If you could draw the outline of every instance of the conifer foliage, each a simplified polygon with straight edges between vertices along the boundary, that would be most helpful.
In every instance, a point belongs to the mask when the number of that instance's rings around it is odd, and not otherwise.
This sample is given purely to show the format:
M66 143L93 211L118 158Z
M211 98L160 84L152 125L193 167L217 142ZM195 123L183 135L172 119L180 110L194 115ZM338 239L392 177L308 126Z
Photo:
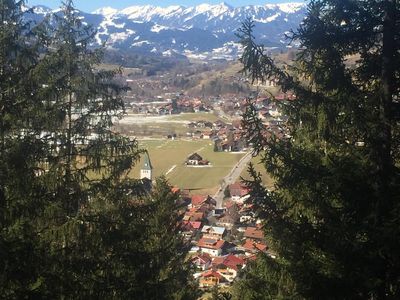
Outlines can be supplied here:
M264 228L271 247L278 254L276 259L262 258L246 272L236 288L238 299L394 299L400 298L400 222L398 217L400 209L399 136L400 48L400 3L394 0L343 1L327 0L314 0L309 3L307 17L291 38L300 43L300 49L293 65L285 69L277 67L261 45L257 45L252 35L254 24L250 21L245 22L238 33L245 50L241 59L245 70L253 80L276 79L284 92L290 91L295 93L297 99L281 105L289 120L283 129L286 137L273 137L258 118L255 108L250 101L248 109L244 116L244 125L247 129L247 137L254 145L255 151L261 153L266 170L276 179L275 191L267 191L262 185L259 175L251 168L254 180L248 183L252 189L252 198L264 222Z
M102 49L92 49L95 31L81 22L71 0L66 1L60 10L42 24L27 24L23 22L23 1L0 0L0 240L0 296L11 299L35 298L42 299L79 299L87 297L97 299L191 299L196 296L195 287L190 281L191 276L185 262L187 250L177 231L178 215L174 197L165 179L160 179L150 194L144 187L141 181L129 178L128 174L142 152L135 141L113 132L112 123L124 114L123 91L116 78L120 71L101 71Z

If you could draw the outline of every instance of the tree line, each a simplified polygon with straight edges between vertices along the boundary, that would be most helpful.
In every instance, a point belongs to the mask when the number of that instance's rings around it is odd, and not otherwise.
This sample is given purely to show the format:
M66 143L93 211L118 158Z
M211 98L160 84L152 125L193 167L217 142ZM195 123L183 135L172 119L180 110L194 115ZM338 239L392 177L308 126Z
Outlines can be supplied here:
M176 197L164 179L160 178L150 193L141 182L130 178L128 173L141 154L136 141L120 136L111 130L112 122L123 115L122 88L112 79L119 71L103 71L96 68L102 60L103 49L91 49L95 32L80 21L71 1L66 1L61 11L39 25L23 22L23 1L0 0L0 296L7 299L33 298L170 299L196 299L197 293L185 261L187 247L177 233ZM274 191L267 190L254 168L248 169L254 178L247 182L251 190L251 200L263 224L269 247L276 253L275 259L262 254L244 270L230 293L214 291L213 298L221 299L398 299L400 292L400 201L399 143L400 43L399 0L310 0L305 20L290 38L301 44L294 63L283 69L276 66L264 47L256 43L252 33L254 25L250 20L244 23L238 34L244 48L241 60L252 81L276 80L284 92L289 91L296 93L296 100L279 105L289 118L283 139L271 136L258 116L256 107L250 98L243 123L247 139L261 156L266 170L276 181Z
M124 89L113 79L121 70L107 71L99 69L104 50L93 48L95 32L91 27L83 24L71 0L64 1L61 10L39 24L27 23L22 16L26 13L23 1L0 0L0 299L195 299L196 287L191 279L190 270L186 263L187 246L178 234L177 223L179 219L177 200L165 179L159 178L150 192L141 181L130 178L129 173L143 152L135 141L111 131L113 122L124 114L124 105L121 95Z
M269 191L263 186L259 174L250 166L253 179L246 183L251 187L251 199L261 219L269 246L276 254L276 259L262 254L255 263L249 265L234 289L236 299L398 299L400 295L400 196L399 143L400 107L400 2L395 0L340 0L311 0L308 4L306 17L298 29L290 34L290 40L300 45L293 63L286 68L277 67L262 45L257 44L252 33L255 25L251 20L246 21L237 33L245 50L241 58L245 71L254 82L275 78L282 90L294 92L297 100L279 104L289 119L286 125L284 138L269 137L250 98L243 122L247 138L254 146L254 151L260 154L266 170L275 180L275 190Z

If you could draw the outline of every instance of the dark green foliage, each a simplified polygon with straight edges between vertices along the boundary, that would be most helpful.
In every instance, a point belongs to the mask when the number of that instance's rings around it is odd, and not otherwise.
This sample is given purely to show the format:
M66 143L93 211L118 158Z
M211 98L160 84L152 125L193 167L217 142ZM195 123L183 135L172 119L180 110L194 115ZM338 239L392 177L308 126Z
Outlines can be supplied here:
M304 299L297 294L294 283L293 283L289 274L286 274L275 260L265 255L261 255L257 260L258 261L251 262L246 266L246 270L242 274L242 278L234 284L233 291L235 299L246 300L259 300L264 299L268 300L277 299Z
M102 60L103 51L90 49L95 32L80 21L71 1L66 1L59 14L52 16L52 20L32 29L22 23L21 1L0 1L0 143L0 297L11 299L35 298L40 299L193 299L196 295L196 287L191 281L191 274L185 263L187 250L178 233L177 226L180 216L176 214L175 198L165 180L160 179L151 194L145 191L142 182L128 177L129 172L141 153L136 141L123 137L111 130L112 123L124 114L124 106L121 94L124 90L113 79L120 71L103 71L97 69Z
M186 255L191 246L185 243L179 233L178 221L182 218L178 213L177 201L179 196L171 192L171 188L164 178L158 178L153 190L144 204L148 212L144 218L142 224L144 231L141 236L141 245L145 254L146 261L142 265L141 270L137 275L136 281L139 288L136 292L136 298L153 299L196 299L197 294L196 289L197 287L193 280Z
M35 138L36 130L21 130L32 125L31 113L35 111L35 99L32 95L34 91L30 83L32 78L31 73L39 57L36 48L36 40L30 35L29 26L21 22L21 2L1 0L0 5L0 258L0 294L6 298L19 298L23 295L33 296L36 282L37 270L39 263L37 253L37 234L32 223L41 207L41 201L36 197L42 192L34 177L36 152L38 144Z
M238 34L245 48L242 60L245 71L255 80L277 79L283 91L293 91L297 97L295 101L279 104L290 119L285 126L286 137L278 138L270 134L259 119L251 100L244 117L244 125L247 130L247 139L254 144L255 151L262 154L265 169L276 179L275 191L270 192L265 189L255 171L251 170L254 180L248 183L252 189L252 198L263 220L269 246L278 253L276 259L261 258L255 267L251 267L240 286L240 292L252 299L302 298L313 299L399 299L400 265L399 257L400 247L399 195L400 185L398 138L399 134L398 103L400 87L399 1L337 1L321 0L309 2L308 16L293 37L302 44L293 66L287 72L275 66L273 61L265 55L265 49L254 42L251 22L246 22ZM347 58L355 58L356 63L350 64Z
M230 300L232 299L232 295L228 292L221 292L218 287L219 286L214 286L212 289L211 294L212 292L212 300Z

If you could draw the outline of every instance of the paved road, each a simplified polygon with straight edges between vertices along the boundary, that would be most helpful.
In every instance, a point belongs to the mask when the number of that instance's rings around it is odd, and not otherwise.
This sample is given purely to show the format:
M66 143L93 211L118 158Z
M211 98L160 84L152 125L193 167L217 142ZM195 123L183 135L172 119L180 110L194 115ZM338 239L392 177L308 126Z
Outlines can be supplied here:
M246 168L252 157L252 151L250 151L244 155L241 159L233 168L227 176L223 178L222 183L219 190L218 189L217 193L212 197L217 201L216 208L222 208L222 205L224 197L224 192L227 186L237 181L240 176L240 175L245 168Z

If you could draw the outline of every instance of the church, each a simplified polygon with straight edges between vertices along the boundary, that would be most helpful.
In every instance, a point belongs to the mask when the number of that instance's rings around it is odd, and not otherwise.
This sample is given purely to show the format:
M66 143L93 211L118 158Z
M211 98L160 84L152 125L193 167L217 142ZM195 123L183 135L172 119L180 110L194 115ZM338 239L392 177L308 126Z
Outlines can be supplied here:
M152 173L153 169L148 152L146 151L143 156L143 162L140 171L140 179L145 179L145 178L151 181L152 181Z

